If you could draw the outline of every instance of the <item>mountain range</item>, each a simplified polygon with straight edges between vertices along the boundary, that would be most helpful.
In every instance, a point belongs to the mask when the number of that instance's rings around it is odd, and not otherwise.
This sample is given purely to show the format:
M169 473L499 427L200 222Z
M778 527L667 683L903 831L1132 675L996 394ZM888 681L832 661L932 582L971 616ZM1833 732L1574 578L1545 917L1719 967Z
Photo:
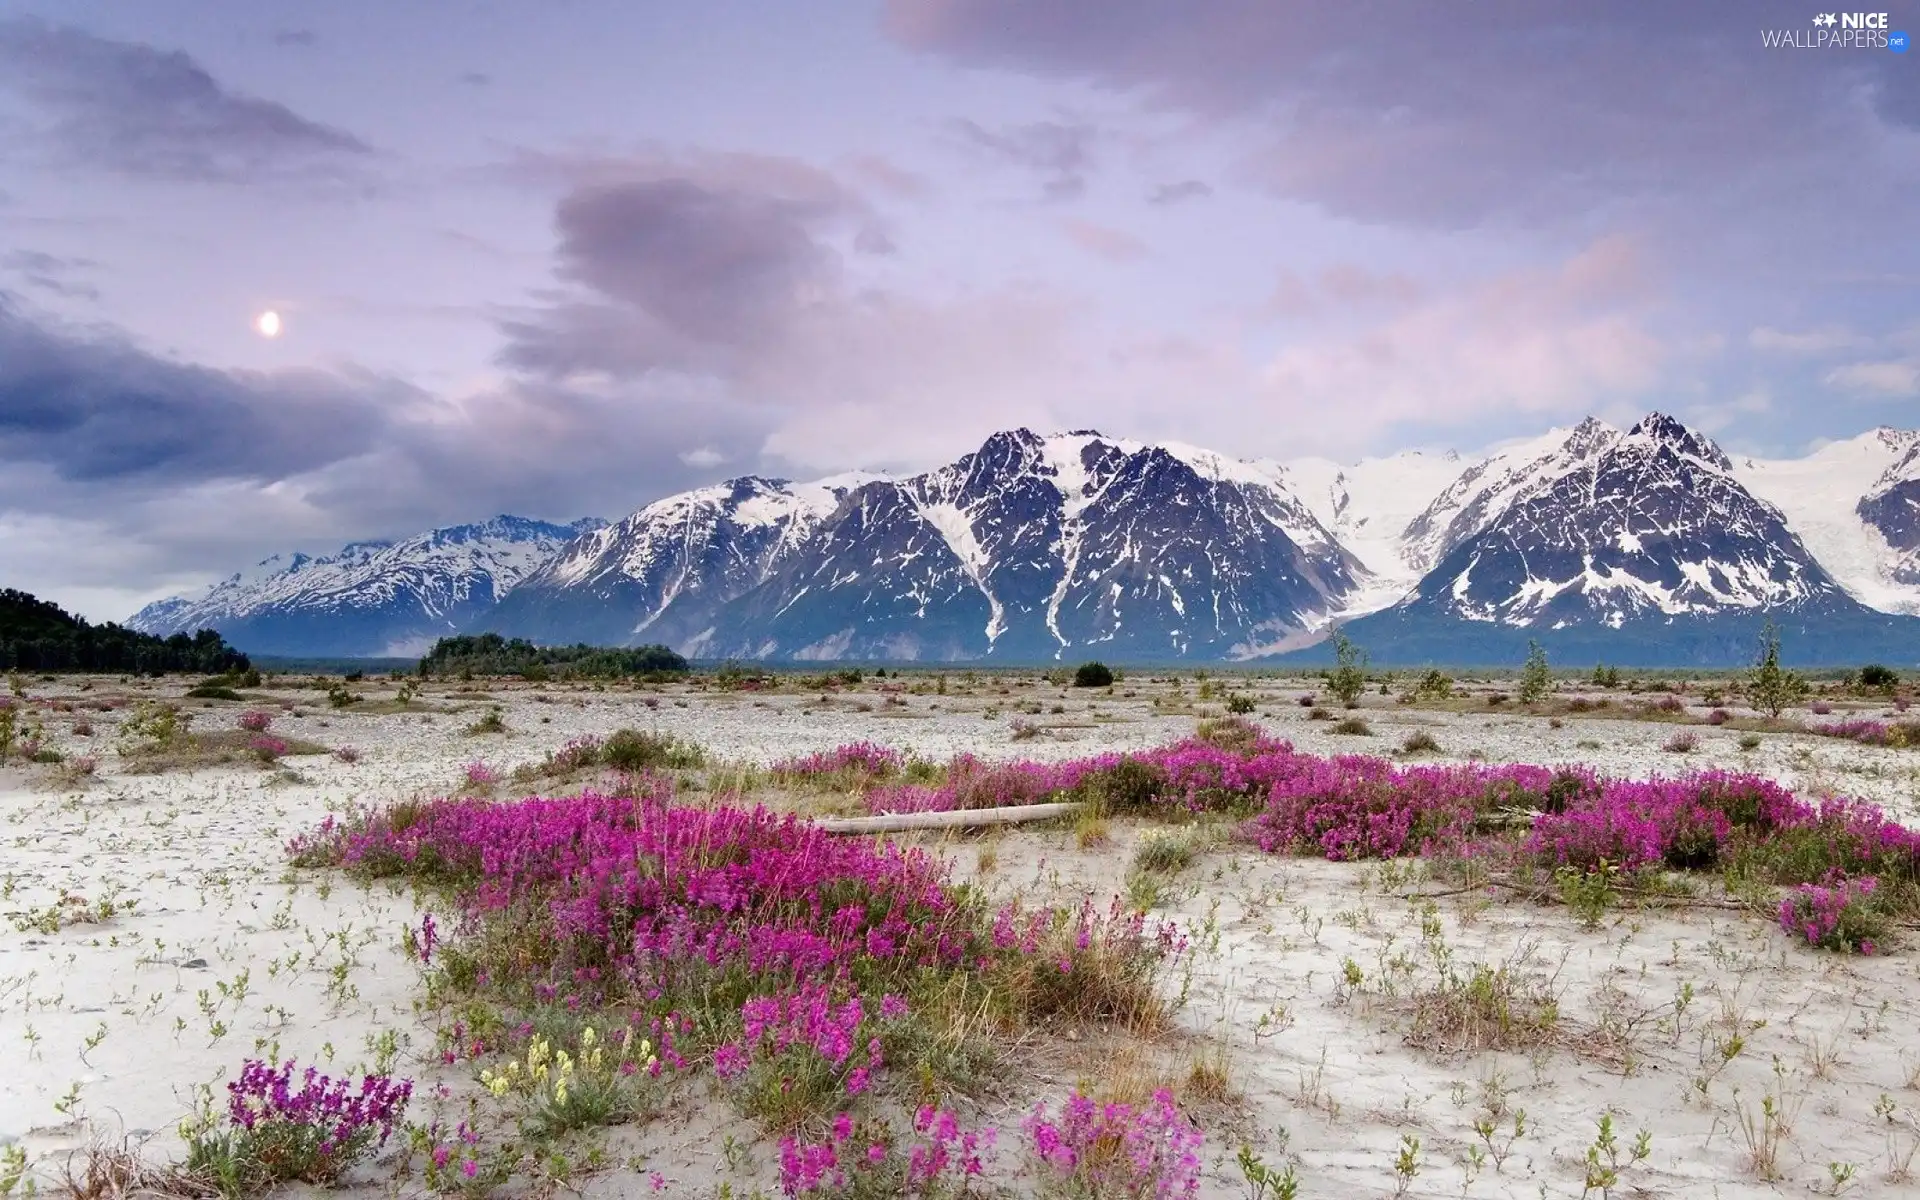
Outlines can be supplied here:
M1537 638L1559 662L1672 665L1746 662L1764 620L1781 626L1787 655L1802 661L1920 660L1920 433L1880 428L1793 460L1733 459L1705 434L1657 412L1623 430L1592 419L1471 458L1411 451L1359 462L1244 460L1177 442L1139 442L1092 432L1001 431L955 462L910 477L852 473L803 484L751 475L657 500L620 521L556 525L507 516L394 542L356 543L327 558L274 557L191 598L147 606L129 624L157 635L211 626L242 649L258 654L405 655L443 633L492 631L542 642L663 643L693 657L791 661L1216 661L1325 656L1325 633L1336 624L1380 661L1473 663L1514 661Z

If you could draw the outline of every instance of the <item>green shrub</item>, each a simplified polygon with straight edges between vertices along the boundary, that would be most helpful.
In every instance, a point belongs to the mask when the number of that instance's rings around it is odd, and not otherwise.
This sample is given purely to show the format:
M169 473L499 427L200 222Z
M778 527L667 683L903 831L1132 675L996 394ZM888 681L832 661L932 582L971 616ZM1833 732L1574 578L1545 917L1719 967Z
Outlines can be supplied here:
M1331 728L1331 732L1335 734L1357 736L1370 736L1372 732L1370 727L1364 719L1357 717L1347 717L1335 723Z
M601 761L617 770L634 771L650 769L684 769L702 766L706 760L705 752L699 747L657 732L622 728L608 737L601 751Z
M1449 700L1454 695L1454 680L1437 669L1430 669L1414 685L1409 694L1414 700L1429 701Z
M1899 676L1893 669L1883 664L1873 663L1862 667L1858 674L1858 684L1862 689L1871 690L1892 691L1899 683Z
M191 689L185 694L189 698L239 701L244 698L232 688L219 684L205 683Z
M1326 674L1328 690L1348 708L1355 707L1365 687L1367 658L1365 652L1355 645L1343 634L1336 632L1332 638L1336 659L1336 667Z
M1782 668L1779 663L1780 640L1777 627L1769 617L1762 632L1760 656L1745 680L1747 696L1753 706L1767 713L1769 717L1777 718L1784 709L1806 695L1809 689L1806 680L1796 673Z
M1237 693L1228 697L1225 703L1226 711L1231 714L1240 715L1251 714L1255 709L1255 703L1252 698L1242 693Z
M1543 700L1551 689L1553 681L1546 653L1537 641L1529 641L1529 652L1522 670L1518 691L1518 697L1521 703L1531 705Z
M1115 679L1112 670L1099 661L1091 661L1080 665L1075 672L1073 681L1074 687L1087 688L1107 687L1113 685Z

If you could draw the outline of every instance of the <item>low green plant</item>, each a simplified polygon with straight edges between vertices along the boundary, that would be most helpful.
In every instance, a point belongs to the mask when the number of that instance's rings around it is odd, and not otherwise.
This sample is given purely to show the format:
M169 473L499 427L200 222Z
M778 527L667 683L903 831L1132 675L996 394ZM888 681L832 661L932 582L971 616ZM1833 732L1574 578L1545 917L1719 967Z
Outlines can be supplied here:
M1612 1114L1604 1114L1599 1118L1597 1137L1586 1151L1583 1198L1596 1190L1610 1200L1623 1172L1649 1157L1651 1134L1646 1129L1639 1132L1632 1147L1623 1154L1613 1127Z

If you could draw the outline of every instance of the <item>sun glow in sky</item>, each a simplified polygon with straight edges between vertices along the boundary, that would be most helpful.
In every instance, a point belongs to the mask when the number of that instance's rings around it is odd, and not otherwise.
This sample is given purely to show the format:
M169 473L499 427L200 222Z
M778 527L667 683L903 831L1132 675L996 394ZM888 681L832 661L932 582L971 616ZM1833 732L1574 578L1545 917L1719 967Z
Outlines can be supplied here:
M260 314L254 322L255 328L260 335L270 339L276 337L281 333L282 323L280 315L276 311L269 310Z

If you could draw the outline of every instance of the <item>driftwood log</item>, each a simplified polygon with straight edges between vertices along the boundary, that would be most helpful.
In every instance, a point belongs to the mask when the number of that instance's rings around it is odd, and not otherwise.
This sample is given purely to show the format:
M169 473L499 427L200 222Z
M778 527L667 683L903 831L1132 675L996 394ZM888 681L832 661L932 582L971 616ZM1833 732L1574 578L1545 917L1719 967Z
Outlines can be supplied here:
M1078 802L1060 802L1028 805L945 811L896 813L854 818L822 818L815 823L826 832L845 834L864 834L952 828L967 828L1055 819L1076 814L1083 806Z

